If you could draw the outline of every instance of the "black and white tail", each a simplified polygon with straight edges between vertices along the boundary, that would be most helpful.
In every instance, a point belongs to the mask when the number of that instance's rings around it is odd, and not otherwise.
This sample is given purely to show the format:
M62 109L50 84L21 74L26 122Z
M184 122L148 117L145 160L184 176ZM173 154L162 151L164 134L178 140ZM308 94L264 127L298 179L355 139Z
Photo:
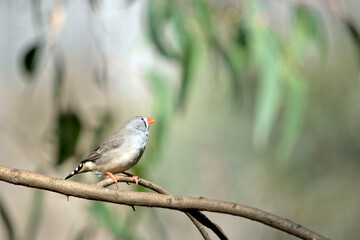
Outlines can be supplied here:
M74 175L80 172L82 169L84 165L84 164L85 163L81 162L78 167L77 167L71 172L72 173L68 175L65 179L66 180L70 178Z

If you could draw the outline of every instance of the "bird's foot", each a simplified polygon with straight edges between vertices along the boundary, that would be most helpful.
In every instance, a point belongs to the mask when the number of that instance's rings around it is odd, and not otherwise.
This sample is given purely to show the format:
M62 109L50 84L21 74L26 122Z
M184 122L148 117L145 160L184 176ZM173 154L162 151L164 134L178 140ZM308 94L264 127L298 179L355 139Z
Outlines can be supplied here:
M105 178L110 178L115 182L117 189L118 187L118 181L117 177L116 177L110 172L105 172L105 174L109 175Z
M139 179L139 177L134 175L130 173L124 172L121 173L126 174L124 175L128 176L134 179L134 180L136 184L137 185L138 185Z

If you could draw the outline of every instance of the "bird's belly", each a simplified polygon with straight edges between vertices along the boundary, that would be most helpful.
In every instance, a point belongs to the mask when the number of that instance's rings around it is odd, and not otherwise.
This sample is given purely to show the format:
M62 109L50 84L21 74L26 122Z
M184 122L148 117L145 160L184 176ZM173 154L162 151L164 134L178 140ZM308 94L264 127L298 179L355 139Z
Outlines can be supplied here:
M101 167L96 170L104 173L105 172L118 173L123 172L129 169L135 165L139 160L141 156L139 151L129 151L129 152L125 154L122 152L115 150L113 150L108 153L104 154L100 160L98 161L103 163L99 164Z

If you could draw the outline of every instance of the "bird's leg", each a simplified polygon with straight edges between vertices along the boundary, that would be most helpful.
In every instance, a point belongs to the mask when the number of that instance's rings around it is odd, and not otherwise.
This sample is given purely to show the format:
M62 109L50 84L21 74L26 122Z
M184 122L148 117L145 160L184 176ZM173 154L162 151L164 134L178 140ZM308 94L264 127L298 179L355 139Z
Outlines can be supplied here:
M139 177L134 175L130 173L124 172L121 173L126 174L124 175L128 176L134 179L134 180L136 184L137 185L138 185L139 179Z
M117 189L118 187L118 179L110 172L105 172L105 174L109 175L105 178L110 178L115 182Z

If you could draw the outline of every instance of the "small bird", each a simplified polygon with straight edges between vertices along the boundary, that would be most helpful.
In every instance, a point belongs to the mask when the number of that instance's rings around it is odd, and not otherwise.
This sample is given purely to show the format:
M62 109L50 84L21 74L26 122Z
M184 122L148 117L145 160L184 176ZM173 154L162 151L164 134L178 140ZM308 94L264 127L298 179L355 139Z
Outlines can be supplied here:
M76 167L65 179L66 180L77 174L92 171L97 174L102 175L108 175L115 183L118 188L118 179L113 175L117 173L123 173L128 176L131 176L138 185L138 177L126 172L124 172L136 165L142 156L146 148L150 125L156 121L150 117L138 116L129 121L121 128L106 139L106 141L97 148Z

